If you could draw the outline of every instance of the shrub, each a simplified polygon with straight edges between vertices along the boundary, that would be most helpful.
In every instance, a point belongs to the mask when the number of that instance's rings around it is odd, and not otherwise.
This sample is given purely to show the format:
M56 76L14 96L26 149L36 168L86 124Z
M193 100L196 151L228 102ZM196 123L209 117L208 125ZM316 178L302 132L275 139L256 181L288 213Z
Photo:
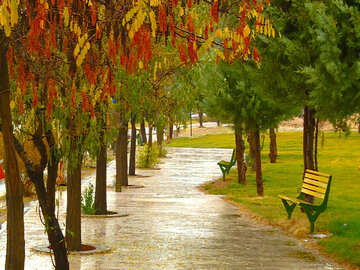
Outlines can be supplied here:
M139 147L137 153L136 166L139 168L151 168L155 167L158 162L158 152L159 152L156 146L152 146L151 148L146 144L145 146L141 147Z
M90 183L89 185L85 190L82 196L81 197L81 208L83 213L90 215L95 215L95 203L93 193L94 195L94 186Z

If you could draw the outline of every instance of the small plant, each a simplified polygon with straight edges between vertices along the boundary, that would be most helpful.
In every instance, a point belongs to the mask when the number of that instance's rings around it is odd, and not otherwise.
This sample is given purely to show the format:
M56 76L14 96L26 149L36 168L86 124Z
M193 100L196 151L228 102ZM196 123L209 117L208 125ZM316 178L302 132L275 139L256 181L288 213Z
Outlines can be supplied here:
M163 158L167 156L167 150L163 148L162 147L161 152L160 150L158 154L160 158Z
M147 144L143 147L139 147L137 153L137 157L136 166L139 168L151 168L155 167L158 162L158 151L157 147L153 146L150 148Z
M94 186L90 183L89 185L85 190L82 196L81 197L81 206L82 212L88 215L95 215L95 203L93 193L94 195Z

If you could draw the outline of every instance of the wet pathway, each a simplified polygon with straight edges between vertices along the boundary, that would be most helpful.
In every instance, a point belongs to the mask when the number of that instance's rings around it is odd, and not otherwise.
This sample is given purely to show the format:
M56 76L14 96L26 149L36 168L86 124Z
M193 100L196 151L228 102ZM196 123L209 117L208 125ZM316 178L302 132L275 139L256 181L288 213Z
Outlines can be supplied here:
M130 177L129 182L133 185L142 185L146 188L127 189L121 193L114 193L112 188L108 188L108 209L131 214L127 217L102 219L82 218L83 244L106 244L111 248L111 252L103 254L78 256L74 255L70 256L71 269L336 269L324 260L320 261L305 253L296 240L285 236L279 231L271 227L256 226L252 224L233 206L223 201L220 196L206 195L197 190L198 185L221 176L221 172L216 164L220 159L229 159L232 150L218 149L168 149L168 157L162 160L161 170L137 170L138 175L149 177ZM29 248L46 243L46 237L35 207L25 214L27 254L26 269L51 269L50 256L33 252ZM6 232L0 235L0 268L3 268L6 248ZM115 165L113 161L108 167L108 186L114 185ZM61 209L65 209L66 192L62 192ZM65 222L65 215L60 213L60 223ZM94 182L95 176L90 176L89 181Z

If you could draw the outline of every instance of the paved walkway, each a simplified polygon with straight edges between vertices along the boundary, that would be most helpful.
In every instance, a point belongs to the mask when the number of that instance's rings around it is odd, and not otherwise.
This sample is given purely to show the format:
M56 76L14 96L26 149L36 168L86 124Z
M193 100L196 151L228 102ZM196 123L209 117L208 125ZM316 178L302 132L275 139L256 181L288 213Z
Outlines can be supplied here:
M324 260L318 260L304 251L297 240L287 237L277 229L253 225L233 206L223 201L220 196L206 195L197 190L197 186L205 182L222 176L216 162L222 159L228 159L232 150L210 149L168 149L168 157L162 160L161 170L137 170L138 175L150 177L130 177L130 184L146 186L144 188L128 189L121 193L116 193L109 187L108 198L108 209L131 214L127 217L98 219L82 218L83 244L105 244L111 247L111 252L103 254L81 256L77 255L70 256L71 269L303 269L337 269ZM40 254L29 250L35 246L45 244L47 239L34 206L25 214L26 232L26 269L52 269L52 264L49 255ZM0 238L0 268L4 267L6 244L6 233L1 233ZM115 165L113 161L108 167L108 185L114 184ZM61 209L65 209L66 192L62 192ZM60 223L65 222L65 215L60 213ZM95 177L91 176L88 180L94 182Z

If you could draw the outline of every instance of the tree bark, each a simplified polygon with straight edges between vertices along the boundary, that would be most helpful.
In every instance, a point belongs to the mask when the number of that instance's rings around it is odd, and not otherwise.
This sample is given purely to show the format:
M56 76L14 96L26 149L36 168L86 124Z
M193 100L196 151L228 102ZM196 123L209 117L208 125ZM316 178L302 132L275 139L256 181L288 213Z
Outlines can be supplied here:
M152 140L153 142L152 137L152 135L153 125L149 123L149 127L148 125L149 131L149 135L148 144L149 148L152 148Z
M97 157L96 166L96 176L95 199L95 214L98 215L107 214L107 196L106 192L107 174L106 170L107 158L107 150L105 137L106 127L106 122L103 120L99 138L100 142L100 151Z
M141 131L141 135L143 143L146 144L147 144L147 140L146 131L144 119L142 118L140 126Z
M124 186L128 186L127 162L127 140L128 124L125 120L124 117L121 121L117 138L116 147L116 192L121 192L121 187Z
M199 118L199 125L201 128L204 127L203 124L203 113L200 109L198 112Z
M69 265L66 246L65 245L64 236L57 219L55 215L55 202L56 182L58 174L58 168L59 162L56 144L56 141L54 135L51 131L46 131L46 137L50 151L50 160L48 163L48 175L46 189L46 197L41 200L46 200L47 204L47 207L41 206L43 214L45 220L48 220L49 226L47 231L48 239L53 251L55 259L55 269L69 269ZM43 185L44 181L42 179L38 184Z
M303 154L304 170L304 174L307 167L306 148L307 150L307 137L308 119L308 107L306 106L304 107L303 120Z
M162 154L162 148L163 136L164 128L162 124L158 124L157 129L157 144L159 152L159 156L163 155Z
M270 159L270 163L276 163L277 155L277 150L276 135L275 128L271 128L269 129L270 145L270 151L269 155Z
M256 171L256 167L255 152L256 144L254 132L253 130L249 130L248 138L249 148L250 157L251 171L254 172Z
M0 41L0 112L3 137L5 160L5 169L6 173L5 177L6 191L7 217L7 247L6 254L5 269L24 269L25 251L24 230L23 207L23 193L21 180L20 178L14 143L10 103L10 87L4 41Z
M78 159L75 163L71 161L68 162L67 189L67 198L66 231L66 235L67 247L69 251L80 251L82 242L81 235L81 162L81 156L79 154ZM75 138L72 140L76 140ZM76 149L75 147L72 149Z
M263 186L262 174L261 163L261 159L260 140L260 133L258 129L254 131L255 146L255 150L256 168L256 178L257 192L258 196L264 197Z
M304 148L303 150L304 154L304 174L306 169L314 170L315 169L314 158L314 143L315 121L315 110L311 109L306 106L304 109L304 132L303 136ZM304 196L304 200L308 202L313 203L314 201L314 197L306 194Z
M173 139L174 127L173 129L174 125L174 124L172 120L170 120L169 127L169 136L170 140Z
M42 119L44 119L44 112L41 114L36 114L38 124L38 128L34 134L32 134L32 140L40 155L40 162L36 161L35 163L32 162L21 143L13 136L16 151L24 163L28 175L30 179L35 186L36 191L40 207L44 218L46 231L55 259L55 269L69 269L69 264L65 245L64 236L55 215L55 189L57 177L58 163L59 165L58 150L55 138L51 130L44 131L42 123ZM45 189L44 170L47 165L48 167L48 175ZM45 138L48 146L48 150L44 143ZM20 218L18 222L22 222ZM49 151L50 158L48 155Z
M317 117L316 121L315 132L315 141L314 156L314 160L315 166L314 164L315 168L314 166L315 171L318 171L318 158L317 160L318 152L318 141L319 125L319 120Z
M310 169L313 170L315 169L314 162L314 141L315 125L315 121L314 114L315 116L315 111L311 109L308 109L307 119L306 139L307 143L306 148L306 169Z
M237 168L238 172L238 183L245 185L246 185L246 175L247 167L245 163L244 157L245 147L244 142L243 144L242 132L235 133L236 149Z
M130 151L129 168L129 175L135 175L135 167L136 149L136 115L134 112L131 117L131 126L132 130L131 131L131 142Z
M15 137L15 146L18 153L25 165L27 173L31 181L34 183L39 203L44 219L49 242L55 257L55 269L69 269L69 264L64 240L64 236L55 215L55 188L57 176L58 159L57 158L57 148L55 144L55 138L51 131L47 131L45 136L50 150L50 162L48 162L47 151L42 139L42 132L37 132L33 137L33 141L40 154L42 162L38 165L35 165L30 159L24 148ZM47 163L48 171L47 184L45 189L44 173L43 172Z

